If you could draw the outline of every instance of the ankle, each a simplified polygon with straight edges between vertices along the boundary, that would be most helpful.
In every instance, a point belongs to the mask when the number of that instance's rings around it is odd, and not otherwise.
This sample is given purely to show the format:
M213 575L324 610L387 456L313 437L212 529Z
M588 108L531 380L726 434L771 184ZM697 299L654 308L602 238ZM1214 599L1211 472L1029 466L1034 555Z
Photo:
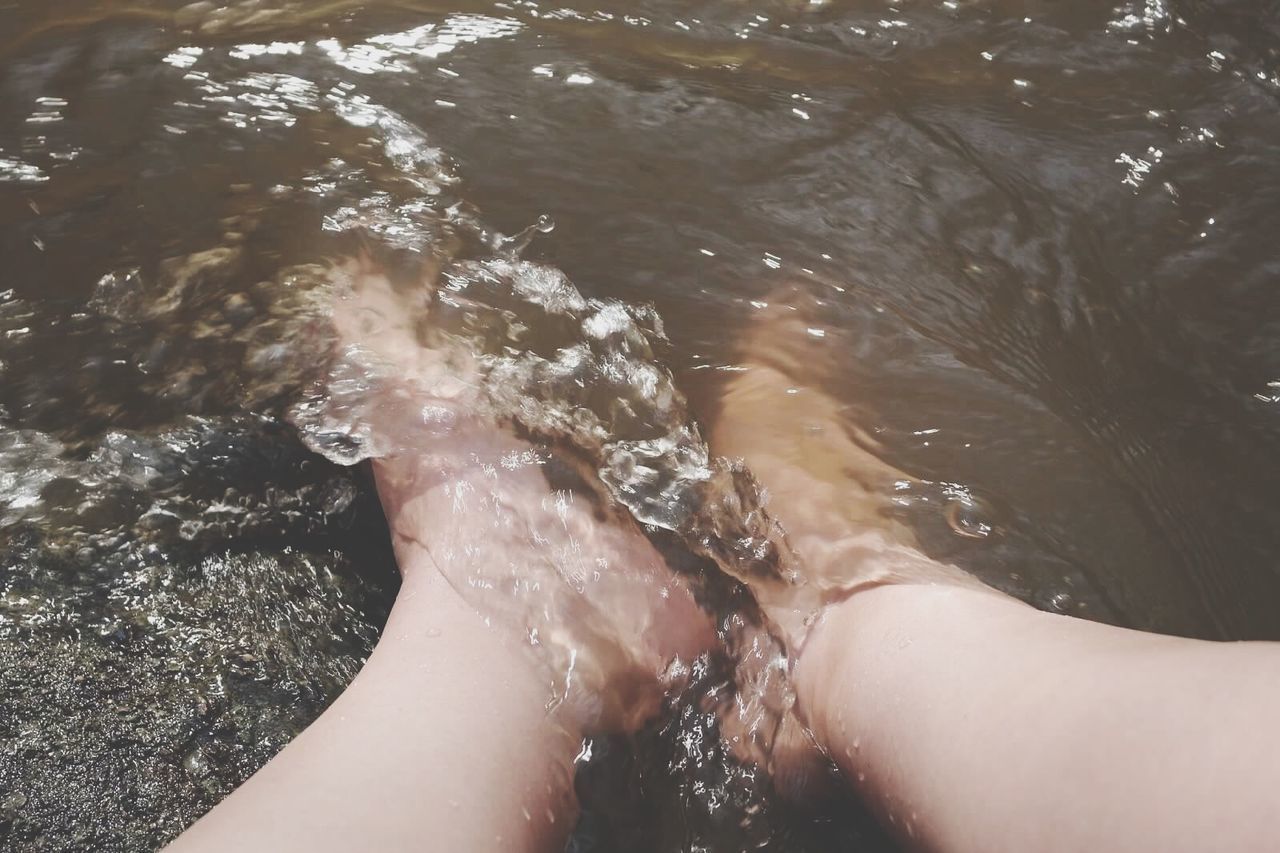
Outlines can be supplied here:
M793 667L799 712L821 745L830 751L856 741L860 729L874 727L872 721L896 696L894 685L910 674L897 672L901 652L913 645L932 642L950 626L962 625L996 614L1039 613L1025 604L966 576L960 583L946 573L926 581L881 584L860 589L844 600L827 608L811 631Z

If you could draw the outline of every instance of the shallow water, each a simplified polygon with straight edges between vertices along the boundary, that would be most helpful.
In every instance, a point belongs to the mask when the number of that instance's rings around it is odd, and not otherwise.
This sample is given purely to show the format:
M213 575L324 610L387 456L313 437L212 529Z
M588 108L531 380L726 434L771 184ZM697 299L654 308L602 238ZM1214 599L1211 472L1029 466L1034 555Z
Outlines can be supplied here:
M324 262L360 248L439 261L519 249L504 240L549 214L555 230L532 232L523 256L562 269L585 298L656 307L670 344L655 344L697 417L707 420L757 307L797 280L819 296L820 375L894 465L922 479L899 497L927 548L1044 607L1145 628L1220 638L1280 638L1279 513L1268 465L1280 443L1280 307L1276 302L1280 116L1276 13L1261 3L736 2L553 6L530 3L18 3L0 4L0 545L0 632L8 686L0 733L0 834L15 848L147 849L170 836L255 768L335 696L369 648L396 582L363 475L308 453L287 417L315 359L299 329ZM814 816L792 814L717 751L709 718L685 704L665 730L599 746L577 849L883 849L884 841L844 804ZM536 334L544 344L580 333L550 319ZM658 322L637 309L637 329Z

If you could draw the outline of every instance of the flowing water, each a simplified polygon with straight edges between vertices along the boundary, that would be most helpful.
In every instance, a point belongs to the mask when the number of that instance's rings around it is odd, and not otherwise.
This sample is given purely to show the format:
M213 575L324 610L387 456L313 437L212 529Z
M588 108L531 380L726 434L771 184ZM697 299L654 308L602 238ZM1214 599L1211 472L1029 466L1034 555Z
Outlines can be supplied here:
M750 479L708 455L700 436L754 320L783 287L808 292L813 372L910 481L895 500L929 551L1045 608L1155 630L1207 637L1280 639L1280 513L1269 465L1280 447L1280 256L1271 243L1280 221L1280 15L1261 2L852 2L809 0L557 4L520 2L8 2L0 3L0 838L12 849L151 849L170 838L264 762L342 690L372 646L397 584L379 508L358 458L377 452L360 430L361 373L334 361L323 310L335 260L361 254L405 275L431 274L457 297L447 331L482 353L488 407L590 455L616 499L657 529L689 572L746 578L765 590L787 559L770 528L752 527ZM893 849L851 803L801 810L777 800L757 773L722 750L706 698L733 678L710 663L664 720L634 738L599 739L579 772L584 810L573 850Z

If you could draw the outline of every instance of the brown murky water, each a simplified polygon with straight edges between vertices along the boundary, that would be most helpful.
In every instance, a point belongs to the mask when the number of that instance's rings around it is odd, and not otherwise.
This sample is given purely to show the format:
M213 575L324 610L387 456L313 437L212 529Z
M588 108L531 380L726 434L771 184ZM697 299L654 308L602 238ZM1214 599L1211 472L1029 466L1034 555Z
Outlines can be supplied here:
M150 849L173 835L281 747L338 692L369 650L395 584L376 503L362 475L307 452L282 416L299 345L285 334L306 267L350 249L352 239L405 251L465 238L496 245L547 215L555 220L523 253L562 269L585 295L656 306L671 344L661 357L704 418L758 306L795 281L821 297L819 374L895 465L924 479L899 497L929 549L1044 607L1154 630L1212 637L1280 639L1280 508L1271 467L1280 447L1280 161L1280 15L1262 2L673 2L560 4L525 2L141 3L0 1L0 697L0 838L14 849ZM596 749L575 850L887 849L852 804L797 814L716 751L710 720L686 704L661 728ZM436 229L416 214L435 205L447 226Z

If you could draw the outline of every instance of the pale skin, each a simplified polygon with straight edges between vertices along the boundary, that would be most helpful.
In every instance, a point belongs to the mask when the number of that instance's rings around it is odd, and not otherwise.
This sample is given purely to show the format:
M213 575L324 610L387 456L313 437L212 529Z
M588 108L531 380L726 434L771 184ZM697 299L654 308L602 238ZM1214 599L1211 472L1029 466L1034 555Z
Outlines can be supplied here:
M569 780L579 737L547 714L541 684L507 638L494 630L431 569L407 564L404 583L383 636L363 670L333 705L273 760L178 839L169 849L176 851L227 850L290 851L421 850L429 838L430 849L468 851L542 851L561 845L573 822L574 802Z
M389 452L372 466L403 582L385 629L365 667L333 705L276 757L172 844L172 850L375 850L538 851L562 847L574 821L573 766L585 733L633 727L658 708L665 666L675 659L689 661L714 641L709 619L696 605L687 586L667 569L649 541L625 519L599 520L589 499L551 488L536 447L501 426L466 417L467 375L416 343L397 293L383 277L362 268L350 291L340 291L333 317L343 339L366 348L395 368L379 402L364 413L370 432ZM502 610L505 584L523 574L542 586L522 599L539 603L559 595L576 618L608 622L613 632L586 634L570 673L549 669L524 624ZM464 411L456 428L427 430L412 422L423 400ZM561 578L547 568L546 553L559 555L558 569L586 567L588 576ZM490 592L468 588L477 577L500 587ZM561 626L543 621L541 643Z
M745 459L771 492L771 506L816 577L846 579L852 592L831 604L808 634L791 637L798 708L820 746L909 848L937 851L1271 850L1280 834L1280 645L1214 643L1151 635L1036 611L914 551L909 533L878 519L878 485L902 476L848 437L835 404L776 363L748 363L740 381L728 389L713 439L714 450ZM545 674L525 651L520 630L485 616L450 584L431 554L431 542L460 536L458 525L434 525L422 511L413 455L404 453L375 467L405 582L385 632L364 670L329 710L268 765L173 844L173 850L560 850L573 821L572 766L587 719L572 708L548 710ZM657 571L638 533L629 530L621 547L635 558L636 600L653 609L658 625L698 624L642 654L657 686L662 660L695 654L711 640L682 587ZM515 492L535 501L548 486L531 476ZM501 430L478 441L518 441Z
M784 305L781 319L763 324L747 352L775 354L755 362L727 389L712 445L720 452L744 458L772 493L771 504L816 578L846 578L856 591L828 609L804 641L793 672L799 707L816 740L909 848L948 853L1134 851L1272 850L1280 833L1280 643L1212 643L1139 632L1035 610L915 551L909 531L878 518L892 483L908 477L879 460L840 418L838 406L807 380L821 356L804 350L805 331L788 335ZM785 337L800 354L779 351L773 340Z
M1269 643L1215 643L1144 634L1034 610L1001 596L948 585L881 586L857 594L828 614L799 662L796 688L817 738L891 826L919 849L943 851L1271 851L1280 835L1280 742L1274 722L1280 706L1280 649Z
M482 513L453 514L440 504L439 486L423 486L419 459L400 453L373 466L403 581L382 637L362 671L333 705L273 760L178 839L172 850L421 850L427 838L431 849L467 851L541 851L562 846L574 820L573 767L584 733L619 724L596 719L596 702L573 697L558 704L549 673L540 665L520 627L486 615L457 590L441 570L441 555L450 543L494 534ZM657 573L657 554L638 531L623 528L597 543L583 536L583 547L609 553L626 584L627 601L647 604L652 616L630 637L647 663L651 697L659 697L662 664L678 656L690 659L709 645L713 635L686 588L668 573ZM506 498L528 508L529 518L553 492L545 480L533 473L506 481ZM469 431L467 447L513 451L529 446L503 430ZM636 701L636 671L607 670L613 681L627 680L629 701ZM540 531L553 543L561 524L559 517ZM534 561L539 554L504 552L503 558Z

